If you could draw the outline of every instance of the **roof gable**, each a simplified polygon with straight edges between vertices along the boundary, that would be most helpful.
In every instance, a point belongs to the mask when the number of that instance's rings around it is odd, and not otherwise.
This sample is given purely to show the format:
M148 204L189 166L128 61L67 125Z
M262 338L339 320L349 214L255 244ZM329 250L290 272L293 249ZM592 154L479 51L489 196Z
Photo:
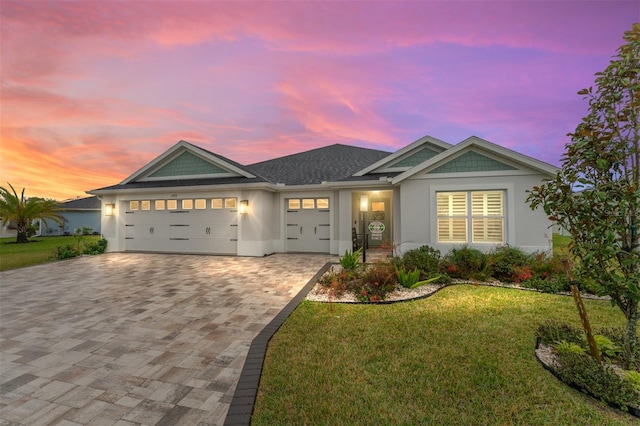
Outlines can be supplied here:
M498 174L503 173L517 172L521 170L531 170L551 176L556 173L557 168L551 165L489 142L476 136L472 136L449 149L402 173L393 178L392 183L396 184L419 173L432 174L440 174L451 173L460 175L478 173L489 173L494 172Z
M159 177L171 177L195 175L204 175L224 173L228 173L228 171L188 151L184 151L175 158L147 176L152 178Z
M383 173L404 172L427 160L436 156L452 147L452 145L433 137L427 135L415 141L409 145L355 173L354 176L363 176L370 173Z
M518 170L517 168L505 163L481 154L471 150L469 150L461 155L430 171L429 174L446 173L458 173L488 171Z
M179 141L178 143L127 178L121 184L137 182L185 179L205 179L239 177L251 178L256 177L244 167L230 160L195 146L185 141Z

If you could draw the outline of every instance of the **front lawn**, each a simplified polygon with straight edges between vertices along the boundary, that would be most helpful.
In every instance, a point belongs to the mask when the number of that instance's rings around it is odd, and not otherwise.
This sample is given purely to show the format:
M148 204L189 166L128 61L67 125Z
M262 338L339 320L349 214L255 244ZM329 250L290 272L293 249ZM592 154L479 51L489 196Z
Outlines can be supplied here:
M303 302L271 340L266 357L252 423L256 425L289 424L372 424L439 425L443 424L504 425L512 424L560 425L637 425L637 418L616 411L564 385L542 367L534 355L536 328L548 319L581 327L573 298L518 290L468 285L455 285L444 289L428 299L389 305L352 305ZM623 315L607 301L584 300L592 324L596 327L623 326Z
M72 236L49 236L45 237L35 237L31 238L29 243L19 244L15 244L15 237L0 239L0 271L19 268L48 262L52 260L56 247L64 247L68 245L77 246L77 240ZM81 237L83 242L96 242L100 239L100 235L89 235Z

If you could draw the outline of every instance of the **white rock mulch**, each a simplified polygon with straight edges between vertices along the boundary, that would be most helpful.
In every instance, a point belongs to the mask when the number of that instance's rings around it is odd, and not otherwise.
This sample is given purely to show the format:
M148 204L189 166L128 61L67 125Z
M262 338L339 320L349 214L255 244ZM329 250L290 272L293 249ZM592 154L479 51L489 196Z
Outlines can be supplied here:
M445 285L433 284L427 284L414 289L408 289L397 286L396 290L388 294L384 301L384 302L388 302L408 300L425 297L436 292ZM352 292L345 292L340 298L331 297L327 288L320 285L321 284L316 284L312 290L306 295L306 300L320 302L353 303L358 303L359 301Z

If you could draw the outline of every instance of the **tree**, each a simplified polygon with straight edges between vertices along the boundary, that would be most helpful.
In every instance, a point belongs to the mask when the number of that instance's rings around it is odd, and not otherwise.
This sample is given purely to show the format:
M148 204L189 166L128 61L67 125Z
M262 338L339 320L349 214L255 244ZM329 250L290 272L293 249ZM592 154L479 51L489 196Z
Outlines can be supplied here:
M27 231L30 224L37 219L49 219L54 221L59 224L63 224L64 218L58 213L62 210L58 202L52 199L48 199L36 197L25 198L25 191L24 187L19 197L13 186L9 183L10 191L3 187L0 187L0 218L6 222L12 221L16 224L17 232L16 243L24 243L28 242L28 236Z
M638 343L637 330L639 317L638 306L640 299L640 252L638 248L640 220L640 25L636 23L624 36L625 41L604 71L595 73L596 90L591 87L577 92L589 102L588 114L577 127L574 133L569 133L571 140L565 147L561 168L554 178L546 179L541 187L535 187L529 194L528 201L533 209L541 205L550 218L569 231L573 237L571 251L577 260L575 267L578 279L597 281L613 303L621 309L627 321L624 338L625 368L636 364L635 354Z

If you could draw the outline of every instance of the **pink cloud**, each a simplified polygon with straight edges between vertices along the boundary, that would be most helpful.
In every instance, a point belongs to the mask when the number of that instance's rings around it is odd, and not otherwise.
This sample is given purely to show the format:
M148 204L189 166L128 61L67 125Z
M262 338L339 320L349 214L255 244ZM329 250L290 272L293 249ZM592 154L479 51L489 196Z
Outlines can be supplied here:
M344 143L386 149L399 148L427 133L453 143L473 133L551 162L558 158L565 133L575 127L583 109L574 92L593 82L593 73L603 68L622 40L621 35L640 14L640 5L634 1L510 2L286 2L54 1L45 2L3 1L0 11L2 70L1 100L3 173L10 180L28 179L39 188L61 188L70 181L69 193L116 183L181 139L194 141L205 148L245 164L334 143ZM37 181L51 177L49 186Z

